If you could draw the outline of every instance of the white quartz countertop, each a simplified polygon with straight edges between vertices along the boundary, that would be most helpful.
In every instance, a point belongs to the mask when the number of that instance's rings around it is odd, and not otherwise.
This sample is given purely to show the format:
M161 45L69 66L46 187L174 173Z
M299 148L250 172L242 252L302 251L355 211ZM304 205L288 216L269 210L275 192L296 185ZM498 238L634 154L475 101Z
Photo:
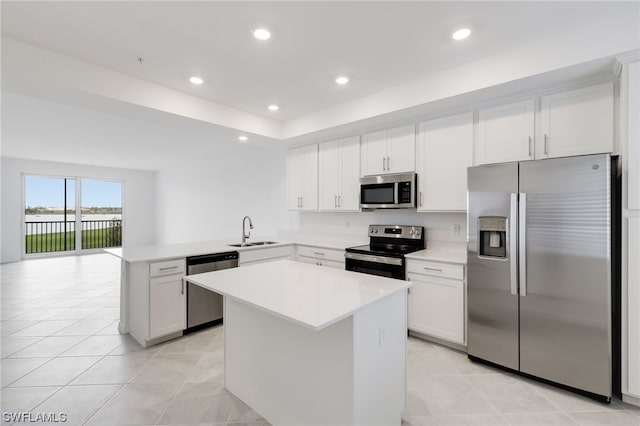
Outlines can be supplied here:
M243 251L291 245L291 241L284 241L269 237L270 238L257 238L248 240L247 242L266 241L275 241L276 244L257 246L237 247L229 246L240 241L211 241L187 243L160 245L139 246L127 248L107 249L105 251L128 262L157 261L184 257L227 252L232 251Z
M106 252L129 262L152 262L185 257L234 251L240 252L250 250L256 250L296 244L318 247L343 250L347 247L350 247L369 243L367 239L359 241L334 240L330 239L320 239L307 236L301 236L287 235L285 239L278 237L256 237L248 239L248 243L259 241L273 241L278 243L261 246L233 247L228 245L240 242L236 240L227 240L198 242L175 244L139 246L124 248L105 249Z
M428 242L426 249L408 254L404 257L408 259L425 260L461 264L466 264L467 260L467 248L466 243L434 242Z
M399 291L404 290L412 286L411 282L331 268L324 268L309 264L287 260L269 262L230 269L187 276L186 280L202 287L238 300L313 330L320 330L349 316L365 306Z

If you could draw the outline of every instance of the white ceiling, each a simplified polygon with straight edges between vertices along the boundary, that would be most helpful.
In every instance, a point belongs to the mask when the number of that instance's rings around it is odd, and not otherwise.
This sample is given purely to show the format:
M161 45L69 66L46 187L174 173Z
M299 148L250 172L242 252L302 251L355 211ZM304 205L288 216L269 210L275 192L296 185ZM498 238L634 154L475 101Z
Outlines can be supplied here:
M122 105L115 106L117 113L109 113L109 105L100 105L100 111L83 107L79 107L12 93L2 93L2 156L8 157L140 170L158 171L183 164L191 164L198 160L219 156L242 155L251 152L258 155L264 149L285 149L276 141L255 135L247 142L242 143L237 140L237 130L231 129L152 110L146 110L133 106L124 110Z
M0 1L2 16L2 156L146 170L162 170L179 163L212 156L259 154L262 149L284 149L283 144L307 143L420 120L458 108L579 81L610 75L614 56L640 47L640 2L518 2L366 2L327 2L47 1L42 2ZM452 30L465 25L473 30L471 38L459 44L450 39ZM256 41L249 31L258 26L269 27L274 37L266 43ZM342 72L352 78L348 86L338 88L333 79ZM205 85L196 88L187 81L195 73L205 78ZM274 102L282 108L274 114L265 107ZM249 134L249 143L240 144L237 135Z
M184 1L150 2L117 1L107 2L22 2L2 1L2 35L225 105L283 122L378 92L518 45L540 36L563 32L573 26L606 21L607 17L638 13L638 2L264 2L188 2ZM250 31L257 26L267 26L274 36L268 42L257 42ZM454 42L449 35L462 25L472 28L472 36L464 42ZM332 80L343 72L352 79L346 87L338 87ZM200 75L206 80L203 86L194 86L187 81L190 75ZM282 108L274 114L265 108L269 103L277 103Z

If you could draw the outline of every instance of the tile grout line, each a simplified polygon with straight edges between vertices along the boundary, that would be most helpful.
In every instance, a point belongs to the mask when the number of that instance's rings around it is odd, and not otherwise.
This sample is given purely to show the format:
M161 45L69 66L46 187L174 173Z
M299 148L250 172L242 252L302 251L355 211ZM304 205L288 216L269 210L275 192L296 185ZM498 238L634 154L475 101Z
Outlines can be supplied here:
M492 408L500 419L507 425L511 425L512 423L508 421L508 419L503 416L503 413L500 413L496 407L475 387L471 381L469 381L470 384L472 389L477 393L484 402L488 404L488 406Z

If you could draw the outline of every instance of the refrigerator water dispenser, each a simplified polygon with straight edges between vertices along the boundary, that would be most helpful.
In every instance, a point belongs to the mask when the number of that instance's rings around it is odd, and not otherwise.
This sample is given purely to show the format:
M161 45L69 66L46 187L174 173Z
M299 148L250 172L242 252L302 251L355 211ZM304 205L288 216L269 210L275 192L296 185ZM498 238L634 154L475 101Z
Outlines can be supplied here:
M479 252L479 256L501 259L507 259L507 223L508 219L506 217L490 216L484 216L478 218L479 224L479 239L480 245Z

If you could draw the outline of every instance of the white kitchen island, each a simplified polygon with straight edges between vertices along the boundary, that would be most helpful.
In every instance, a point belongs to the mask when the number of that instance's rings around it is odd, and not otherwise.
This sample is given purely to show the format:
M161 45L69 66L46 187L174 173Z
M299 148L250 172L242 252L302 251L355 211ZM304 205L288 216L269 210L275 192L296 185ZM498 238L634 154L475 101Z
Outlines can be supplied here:
M406 397L407 290L412 283L402 281L286 260L273 262L185 277L191 282L225 295L224 327L225 349L225 387L275 425L400 425Z

